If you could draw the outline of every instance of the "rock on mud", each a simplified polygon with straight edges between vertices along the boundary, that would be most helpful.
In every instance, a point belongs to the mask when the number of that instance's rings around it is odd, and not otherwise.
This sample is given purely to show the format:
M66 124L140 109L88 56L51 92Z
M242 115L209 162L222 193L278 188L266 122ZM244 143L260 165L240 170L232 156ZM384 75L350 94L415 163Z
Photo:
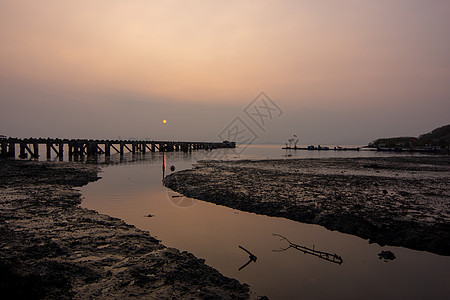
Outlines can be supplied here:
M384 259L384 261L392 260L396 259L396 257L394 253L390 251L382 251L378 254L379 258L380 259Z

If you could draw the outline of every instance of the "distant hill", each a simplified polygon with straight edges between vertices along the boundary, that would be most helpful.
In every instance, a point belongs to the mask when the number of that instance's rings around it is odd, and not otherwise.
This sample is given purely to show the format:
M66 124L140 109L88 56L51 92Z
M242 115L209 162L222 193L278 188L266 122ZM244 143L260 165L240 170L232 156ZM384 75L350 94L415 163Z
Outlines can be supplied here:
M400 147L404 148L415 147L438 146L443 147L450 147L450 124L437 128L430 132L419 136L420 137L402 137L384 138L380 138L376 140L369 143L368 147L382 147L391 148Z
M424 144L438 145L443 146L449 146L450 144L450 124L434 129L432 132L424 134L420 136L419 137L419 141Z

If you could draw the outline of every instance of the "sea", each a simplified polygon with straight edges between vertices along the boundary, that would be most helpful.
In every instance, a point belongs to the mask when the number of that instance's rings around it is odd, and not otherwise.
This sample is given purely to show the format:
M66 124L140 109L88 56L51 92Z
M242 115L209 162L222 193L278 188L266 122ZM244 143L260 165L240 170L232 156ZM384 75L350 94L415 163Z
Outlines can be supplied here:
M148 153L144 155L113 156L110 163L102 168L101 179L80 188L83 198L82 206L118 218L148 232L167 246L192 253L226 276L234 278L250 286L252 299L264 295L272 299L448 299L450 292L450 257L398 247L371 244L366 240L358 237L329 230L317 225L304 224L281 218L271 217L245 212L183 196L163 186L164 177L176 171L192 168L199 160L210 159L232 160L243 159L291 159L343 157L380 157L412 154L382 153L362 149L358 151L333 151L283 150L281 145L248 145L232 149L223 149L210 151L200 150L189 152ZM342 263L333 262L305 252L300 249L312 249L341 257ZM381 251L391 251L397 257L393 260L380 259L378 255ZM247 249L258 258L250 262L248 253L241 248ZM287 238L291 244L280 236Z

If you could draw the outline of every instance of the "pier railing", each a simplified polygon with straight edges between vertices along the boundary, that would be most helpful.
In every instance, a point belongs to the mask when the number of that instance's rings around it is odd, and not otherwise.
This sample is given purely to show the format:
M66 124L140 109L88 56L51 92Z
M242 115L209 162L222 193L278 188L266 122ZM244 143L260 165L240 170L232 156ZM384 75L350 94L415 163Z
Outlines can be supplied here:
M104 155L107 157L115 153L122 155L129 153L164 152L182 151L187 152L194 150L206 149L209 150L221 148L236 148L235 142L223 141L225 142L195 142L173 141L124 140L102 140L80 139L26 138L24 139L14 138L2 138L0 141L0 157L8 157L15 158L18 145L19 154L18 157L23 159L28 158L38 158L40 155L39 151L40 145L44 145L46 150L46 156L48 160L54 155L62 160L66 150L69 158L76 157Z

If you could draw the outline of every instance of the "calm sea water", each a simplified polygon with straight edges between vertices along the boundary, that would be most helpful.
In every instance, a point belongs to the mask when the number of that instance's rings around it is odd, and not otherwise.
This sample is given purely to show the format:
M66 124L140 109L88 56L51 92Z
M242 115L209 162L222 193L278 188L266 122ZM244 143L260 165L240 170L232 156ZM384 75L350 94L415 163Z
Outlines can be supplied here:
M320 226L304 224L284 219L264 216L243 212L194 199L182 197L162 185L163 176L169 174L172 165L178 170L189 168L198 160L208 158L237 159L292 158L352 157L386 156L390 154L367 151L349 151L345 152L325 151L303 151L283 150L277 145L252 145L247 148L229 149L219 153L200 151L188 153L150 153L136 161L126 163L131 157L126 157L123 163L104 168L99 181L89 184L81 189L84 196L82 206L105 214L123 219L128 223L148 231L166 245L190 252L206 260L207 264L217 269L224 275L235 278L250 285L254 296L265 295L272 299L447 299L450 294L450 258L433 254L398 247L380 246L354 236L327 230ZM341 256L343 260L341 266L291 248L284 251L273 251L288 247L288 243L272 234L281 234L294 243ZM387 262L379 259L377 254L384 250L390 250L396 255L397 259ZM237 246L243 246L257 256L257 260L240 269L248 260L249 256Z

